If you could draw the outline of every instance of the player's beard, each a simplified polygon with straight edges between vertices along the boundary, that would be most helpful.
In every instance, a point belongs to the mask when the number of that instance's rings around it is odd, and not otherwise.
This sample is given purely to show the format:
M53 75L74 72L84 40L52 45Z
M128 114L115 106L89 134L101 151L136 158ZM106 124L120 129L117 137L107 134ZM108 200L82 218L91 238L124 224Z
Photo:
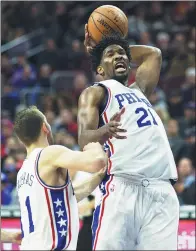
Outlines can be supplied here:
M126 85L126 83L128 80L128 75L127 73L120 75L115 75L111 78L119 82L124 85Z

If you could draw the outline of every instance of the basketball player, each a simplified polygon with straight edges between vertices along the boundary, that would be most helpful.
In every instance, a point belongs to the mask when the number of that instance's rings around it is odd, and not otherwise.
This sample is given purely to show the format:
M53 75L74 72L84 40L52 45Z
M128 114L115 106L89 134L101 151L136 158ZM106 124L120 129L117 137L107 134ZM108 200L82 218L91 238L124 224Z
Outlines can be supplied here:
M1 242L4 243L13 243L20 244L21 242L21 232L9 232L3 229L1 229Z
M17 114L14 127L16 134L26 147L27 152L27 156L17 176L17 189L20 203L22 232L23 237L21 246L21 250L75 250L79 231L79 220L77 202L90 194L101 181L104 175L104 167L106 166L107 156L99 143L91 143L85 146L83 152L70 150L65 147L58 145L53 145L49 146L49 142L52 142L52 136L51 129L44 115L35 107L31 107L22 111ZM73 188L69 177L68 170L77 170L89 172L99 172L91 178Z
M92 226L93 242L93 250L177 250L177 235L179 216L179 203L172 184L177 178L177 173L174 159L168 141L164 127L161 120L154 110L148 99L158 81L161 67L161 54L160 49L148 46L129 46L127 41L118 37L105 37L102 41L90 50L93 68L104 80L84 90L79 99L78 126L79 124L79 143L81 147L90 142L100 142L110 151L110 155L107 175L99 186L103 197L95 210ZM135 83L128 88L127 87L131 61L138 64ZM87 31L85 45L92 48Z

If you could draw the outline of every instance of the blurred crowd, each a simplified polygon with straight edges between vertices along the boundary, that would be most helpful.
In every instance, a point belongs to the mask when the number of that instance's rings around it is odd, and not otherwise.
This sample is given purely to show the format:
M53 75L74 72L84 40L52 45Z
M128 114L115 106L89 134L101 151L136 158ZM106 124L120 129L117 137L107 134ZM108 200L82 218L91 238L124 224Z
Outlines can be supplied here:
M17 172L21 167L26 154L24 148L13 133L13 123L16 112L28 105L37 105L45 114L52 128L56 144L60 144L74 150L78 150L77 137L77 101L81 92L100 78L91 71L90 61L83 45L84 33L84 25L87 21L89 15L92 11L93 2L47 2L27 1L23 2L17 1L3 1L2 6L2 20L1 43L3 45L26 34L41 28L45 29L44 50L33 57L27 57L28 44L24 44L11 52L4 52L1 56L1 89L2 93L1 144L1 205L8 205L17 204L17 198L15 189ZM196 31L195 26L195 2L136 2L132 4L123 1L114 3L128 15L129 27L128 39L131 44L139 44L157 46L162 50L163 61L161 75L158 87L150 97L150 101L160 116L165 126L178 171L179 179L175 186L181 205L186 204L195 204L195 169L196 165L195 152L195 50ZM62 73L73 72L72 78L57 78L53 81L58 72ZM133 65L129 82L130 86L134 81L137 68ZM104 2L96 2L93 6L95 8ZM12 56L16 57L17 62L13 63ZM60 89L55 87L60 84Z

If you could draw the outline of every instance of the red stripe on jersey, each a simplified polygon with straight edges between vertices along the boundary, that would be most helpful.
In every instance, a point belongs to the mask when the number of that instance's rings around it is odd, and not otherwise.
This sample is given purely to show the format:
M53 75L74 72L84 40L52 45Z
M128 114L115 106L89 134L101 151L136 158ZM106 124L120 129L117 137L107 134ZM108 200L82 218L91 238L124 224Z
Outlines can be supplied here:
M101 226L103 216L104 212L105 203L106 199L109 195L109 186L113 179L113 175L111 175L110 179L107 184L106 187L106 194L104 198L102 203L101 214L99 219L99 223L98 228L95 239L93 250L96 250L96 247L99 233Z
M114 154L114 147L109 138L108 140L108 144L110 148L112 154ZM108 123L108 120L106 112L104 112L103 117L104 115L105 122ZM110 174L110 172L112 164L110 164L108 168L108 174ZM110 162L111 162L110 158L109 161Z
M68 193L68 189L66 186L66 200L68 208L68 212L69 222L69 240L67 245L66 248L68 248L71 240L72 239L71 226L71 222L70 207Z
M109 164L107 173L110 175L112 173L110 173L112 165L112 162L110 158L108 158L108 160Z
M53 220L52 216L52 212L51 210L49 198L48 193L47 191L49 191L45 188L44 187L46 198L48 209L49 214L50 218L51 227L52 231L52 238L53 242L51 250L53 250L55 246L55 233Z

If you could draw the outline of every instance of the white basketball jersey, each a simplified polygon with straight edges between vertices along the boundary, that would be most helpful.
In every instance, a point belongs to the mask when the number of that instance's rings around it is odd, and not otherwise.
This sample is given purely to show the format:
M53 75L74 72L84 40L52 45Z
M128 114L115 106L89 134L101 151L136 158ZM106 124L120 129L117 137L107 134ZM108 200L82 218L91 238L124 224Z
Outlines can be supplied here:
M79 230L79 222L77 201L74 194L71 182L68 175L64 185L60 187L52 187L45 185L38 175L37 168L39 159L42 149L35 149L24 162L17 176L17 189L19 198L21 213L21 225L23 236L21 247L21 250L63 250L67 249L72 250L76 250L76 248Z
M173 156L164 127L161 120L146 97L140 90L135 88L133 89L129 88L114 80L106 80L97 84L105 87L108 93L108 102L103 112L100 116L100 126L101 126L109 122L110 118L123 107L125 107L125 111L121 118L122 128L127 130L127 132L122 134L127 136L127 139L117 139L113 137L105 143L105 147L109 149L110 153L110 157L108 170L109 174L133 175L159 179L177 179L177 174L176 167Z

